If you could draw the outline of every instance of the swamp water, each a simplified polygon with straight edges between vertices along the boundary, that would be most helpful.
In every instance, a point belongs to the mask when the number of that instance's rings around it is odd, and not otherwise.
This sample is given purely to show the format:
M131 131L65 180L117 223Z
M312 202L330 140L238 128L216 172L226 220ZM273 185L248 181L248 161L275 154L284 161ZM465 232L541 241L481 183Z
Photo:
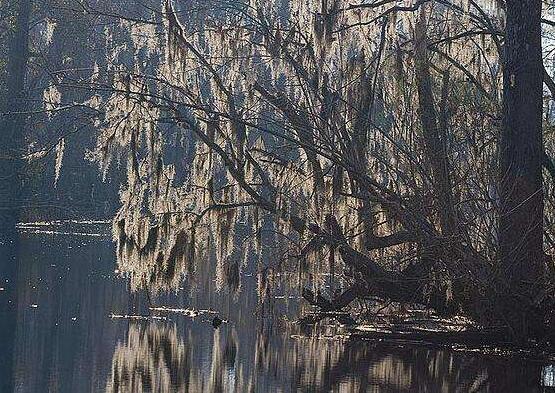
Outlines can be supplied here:
M324 326L315 331L302 330L294 321L299 314L297 299L289 299L278 292L264 311L257 306L256 279L247 273L243 278L241 292L237 296L215 291L211 280L199 280L196 292L183 291L153 300L157 308L148 317L148 304L144 295L130 293L128 281L116 273L115 250L106 225L94 223L62 231L59 226L42 225L22 227L16 276L17 298L12 367L0 369L0 381L12 381L13 391L23 393L156 392L424 392L548 392L555 383L555 366L515 356L496 356L470 351L433 348L406 342L384 342L351 339L336 327ZM226 320L217 329L213 326L215 316Z

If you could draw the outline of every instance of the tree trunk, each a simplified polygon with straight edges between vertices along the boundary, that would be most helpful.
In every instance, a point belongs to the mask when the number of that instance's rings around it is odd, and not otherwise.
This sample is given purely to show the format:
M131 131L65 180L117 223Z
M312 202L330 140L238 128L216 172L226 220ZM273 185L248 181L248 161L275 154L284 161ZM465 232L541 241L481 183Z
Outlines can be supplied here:
M18 219L20 200L20 179L23 149L23 130L25 118L21 113L25 108L25 89L24 85L28 59L29 31L29 24L32 0L12 1L13 6L8 8L17 9L16 23L14 31L10 38L11 42L7 68L6 84L8 96L3 100L4 105L0 110L4 114L0 121L0 226L5 229L14 227Z
M468 301L467 297L468 283L466 271L461 271L460 260L467 257L462 250L461 231L459 227L451 176L449 158L447 150L448 104L450 79L448 71L443 72L441 95L441 109L438 114L433 92L433 80L430 70L430 63L427 34L426 8L422 8L415 30L415 74L418 93L418 112L421 124L425 158L431 170L431 179L440 231L442 239L431 248L431 241L419 245L422 263L432 267L441 265L437 262L442 260L449 271L453 286L453 297L449 296L443 287L438 288L433 294L435 308L446 314L454 313Z
M501 212L499 224L500 275L503 288L500 313L511 327L516 338L524 339L538 332L543 323L541 315L533 303L540 290L544 273L545 259L543 251L543 213L542 158L543 154L542 125L543 72L541 34L541 0L507 0L504 78L503 126L500 144L500 202Z
M454 203L453 190L449 167L450 167L445 144L446 142L442 136L446 134L446 130L441 130L440 126L447 126L447 120L439 122L433 94L432 83L427 45L425 11L423 8L415 33L415 68L418 93L419 115L422 128L426 159L431 167L433 187L436 199L438 203L437 207L442 236L454 236L457 231L457 222ZM448 77L444 82L444 89L448 88Z

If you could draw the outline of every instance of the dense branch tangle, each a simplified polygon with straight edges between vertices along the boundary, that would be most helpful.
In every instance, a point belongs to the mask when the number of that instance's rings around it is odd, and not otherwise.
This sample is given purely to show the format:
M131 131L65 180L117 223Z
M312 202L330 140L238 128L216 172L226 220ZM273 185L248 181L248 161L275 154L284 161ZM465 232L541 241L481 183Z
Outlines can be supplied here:
M495 255L495 168L501 76L498 50L501 44L502 12L493 2L460 1L366 2L359 4L338 0L251 2L206 1L194 8L166 3L164 13L166 36L162 64L151 74L139 69L130 76L114 77L120 87L112 99L125 97L127 110L141 114L125 114L128 131L119 136L118 146L129 154L129 184L123 195L124 204L115 225L122 265L131 273L136 287L167 288L178 286L184 272L196 269L215 243L217 283L239 285L239 271L251 260L258 260L260 288L267 288L269 271L300 268L301 284L324 289L323 283L352 293L373 294L390 300L425 303L442 312L462 310L474 316L487 315L491 265ZM164 138L176 140L183 131L191 144L178 165L164 163ZM262 238L280 252L263 252ZM99 146L106 148L106 137Z

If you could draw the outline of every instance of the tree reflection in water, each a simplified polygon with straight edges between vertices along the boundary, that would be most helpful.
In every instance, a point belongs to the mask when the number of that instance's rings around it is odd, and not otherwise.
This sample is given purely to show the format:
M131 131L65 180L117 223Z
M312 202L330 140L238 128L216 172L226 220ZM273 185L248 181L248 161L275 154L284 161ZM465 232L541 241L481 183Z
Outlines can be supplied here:
M216 290L212 274L198 274L197 290L186 290L153 298L156 305L180 309L192 308L202 313L191 319L185 313L171 312L160 313L170 321L111 319L106 315L147 315L144 294L128 294L126 281L113 275L113 256L110 242L71 237L46 238L34 235L23 237L17 273L17 325L15 332L13 381L9 381L10 370L0 369L0 382L14 384L16 393L57 392L61 393L116 392L190 392L194 393L229 392L424 392L492 392L515 393L542 392L541 384L548 386L554 384L555 368L534 362L417 346L348 340L339 327L322 323L311 329L285 322L306 314L309 309L296 299L278 295L292 293L282 288L264 304L264 311L258 306L257 281L252 271L248 271L239 294ZM230 322L213 329L211 321L215 313ZM14 320L5 319L0 321L7 329ZM0 351L0 364L10 354ZM257 318L253 316L253 310L258 310Z
M555 364L551 364L546 366L542 369L542 385L547 388L551 388L551 389L555 390Z
M404 345L352 340L329 331L307 336L297 336L290 326L274 334L265 328L256 329L256 334L238 331L232 324L214 330L206 323L195 323L182 333L181 326L171 323L132 323L130 325L126 342L118 344L113 357L112 371L107 383L107 392L272 392L277 391L318 392L541 392L540 381L542 366L509 359L495 358L443 349L435 349Z

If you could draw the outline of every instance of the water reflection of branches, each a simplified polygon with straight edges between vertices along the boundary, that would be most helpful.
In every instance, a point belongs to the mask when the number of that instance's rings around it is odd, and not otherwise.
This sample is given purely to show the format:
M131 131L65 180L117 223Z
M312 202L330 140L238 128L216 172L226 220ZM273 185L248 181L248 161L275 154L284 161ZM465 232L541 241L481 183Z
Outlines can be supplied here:
M218 330L214 330L213 347L210 354L211 364L202 361L202 357L195 353L198 348L191 335L187 336L186 343L178 333L176 326L153 323L147 325L141 324L131 324L126 342L118 344L113 357L112 366L112 371L107 383L107 392L213 392L234 391L235 381L235 361L237 350L236 339L233 333L222 339Z
M180 391L189 385L190 375L184 371L190 369L188 349L179 338L175 329L169 328L154 324L144 325L131 323L126 343L117 345L112 362L112 372L107 384L107 392L127 392L146 391L169 392L176 388Z
M205 328L193 327L182 335L175 325L153 323L145 324L131 324L126 342L118 345L114 354L111 373L107 385L107 392L253 392L263 388L271 392L272 387L293 391L314 392L321 391L356 392L491 392L502 386L507 391L539 391L540 370L524 370L520 363L507 360L485 362L481 355L475 356L452 351L401 345L354 341L340 335L330 327L311 336L297 336L290 326L278 334L274 334L259 326L256 334L246 331L240 331L231 326L211 332ZM537 374L537 381L530 377Z

